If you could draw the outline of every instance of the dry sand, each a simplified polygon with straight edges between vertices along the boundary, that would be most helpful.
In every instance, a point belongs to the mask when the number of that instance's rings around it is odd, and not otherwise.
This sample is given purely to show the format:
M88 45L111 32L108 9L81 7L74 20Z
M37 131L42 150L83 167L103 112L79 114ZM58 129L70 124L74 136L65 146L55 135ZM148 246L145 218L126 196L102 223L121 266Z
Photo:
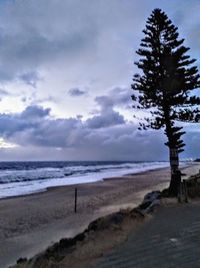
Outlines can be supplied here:
M116 211L120 208L133 207L140 203L145 193L154 190L162 189L168 185L169 179L169 169L164 169L156 170L134 175L128 175L120 178L110 179L95 183L78 185L78 213L74 215L74 186L58 187L49 189L48 191L27 196L0 200L0 267L3 268L14 263L19 257L30 257L39 252L63 237L70 237L84 230L90 222L96 218L112 212ZM200 164L197 163L183 169L188 176L199 172Z

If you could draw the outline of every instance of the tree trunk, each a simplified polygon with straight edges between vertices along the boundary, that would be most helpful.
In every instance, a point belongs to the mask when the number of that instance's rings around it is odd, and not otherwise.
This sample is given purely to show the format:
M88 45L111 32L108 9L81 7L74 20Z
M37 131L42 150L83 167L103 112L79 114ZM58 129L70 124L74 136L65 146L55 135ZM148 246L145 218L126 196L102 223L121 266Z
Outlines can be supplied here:
M169 195L172 196L177 196L178 194L179 189L181 181L181 173L179 169L179 161L178 150L174 148L169 148L170 156L170 161L171 175L171 179L169 189Z

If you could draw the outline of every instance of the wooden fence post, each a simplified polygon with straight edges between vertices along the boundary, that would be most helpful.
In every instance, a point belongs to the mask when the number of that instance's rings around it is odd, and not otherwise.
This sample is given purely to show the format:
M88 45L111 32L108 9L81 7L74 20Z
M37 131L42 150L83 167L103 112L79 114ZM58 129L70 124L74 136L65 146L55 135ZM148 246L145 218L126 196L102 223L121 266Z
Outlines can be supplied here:
M76 214L77 210L77 188L75 188L75 198L74 211Z

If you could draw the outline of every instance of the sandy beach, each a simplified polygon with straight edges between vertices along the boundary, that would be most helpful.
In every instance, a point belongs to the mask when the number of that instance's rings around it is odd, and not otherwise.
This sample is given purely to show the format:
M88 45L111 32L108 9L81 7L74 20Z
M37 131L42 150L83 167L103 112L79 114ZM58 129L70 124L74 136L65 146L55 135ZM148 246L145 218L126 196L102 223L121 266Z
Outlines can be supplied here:
M130 174L123 177L108 179L94 183L88 184L77 185L78 191L78 210L76 215L74 212L74 186L57 187L48 189L48 191L30 195L13 198L4 199L0 200L0 242L1 246L0 255L0 267L5 268L14 263L21 257L30 257L44 249L48 246L54 243L63 237L71 237L85 229L90 222L96 218L126 207L134 207L140 203L143 198L144 194L152 190L160 190L168 186L169 180L169 169L166 168L138 174ZM194 163L182 169L187 175L186 177L199 172L200 164Z

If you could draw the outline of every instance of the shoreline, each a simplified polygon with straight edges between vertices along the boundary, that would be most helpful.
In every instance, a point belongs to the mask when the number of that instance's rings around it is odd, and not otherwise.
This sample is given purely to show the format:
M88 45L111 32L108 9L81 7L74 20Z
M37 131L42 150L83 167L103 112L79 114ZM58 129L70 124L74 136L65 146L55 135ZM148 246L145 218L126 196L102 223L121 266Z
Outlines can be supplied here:
M144 194L152 190L160 190L169 184L169 168L163 168L131 175L131 174L110 179L106 179L94 183L82 184L77 185L78 189L78 213L74 215L74 186L62 186L50 188L47 191L24 196L8 198L0 200L0 243L5 246L0 253L0 267L6 267L13 264L21 257L31 257L57 241L64 237L71 237L84 230L91 221L97 218L113 212L117 211L121 208L135 207L142 201ZM182 168L187 170L188 176L199 171L200 164L194 163L187 167Z
M23 191L15 194L10 194L9 192L7 196L0 196L0 200L4 199L13 198L35 194L48 191L49 189L54 188L69 186L74 186L78 185L94 183L108 179L114 179L117 177L123 178L124 176L142 174L149 171L153 170L157 170L165 168L168 168L169 166L165 166L160 165L162 166L154 166L144 167L143 169L134 171L132 168L123 170L109 170L106 172L102 172L84 174L82 177L82 181L78 182L73 182L79 179L80 175L69 177L45 179L43 180L40 179L36 180L24 181L5 183L0 184L0 191L4 192L4 188L1 189L1 186L5 186L7 189L12 188L14 189L18 187L19 189L23 189ZM32 186L34 189L35 185L37 187L33 190L30 190ZM30 188L24 191L26 187ZM40 185L44 185L38 187L38 183ZM60 180L62 181L64 182L60 182ZM15 185L14 187L12 186Z
M155 168L139 172L133 173L126 173L118 175L116 175L112 177L103 177L103 174L101 179L91 182L75 183L75 184L51 186L43 189L25 194L17 195L3 197L1 198L0 196L0 201L3 200L13 199L18 198L29 196L37 195L40 194L57 189L65 187L74 187L82 185L87 185L94 184L100 182L111 180L116 180L120 179L121 180L125 177L133 176L138 175L146 174L147 173L155 170L158 171L165 169L169 169L169 167L157 167L159 168Z
M103 181L112 180L123 179L124 177L140 175L145 174L152 171L160 171L164 169L169 169L169 167L156 167L158 168L154 168L139 172L131 173L126 173L118 175L116 175L112 177L103 177L103 174L101 179L91 182L75 183L75 184L51 186L43 189L25 194L16 195L3 197L0 197L0 201L3 200L11 199L16 198L24 197L28 196L35 195L56 189L58 189L64 187L75 187L81 185L88 184L92 184L97 183ZM182 170L186 168L191 165L198 165L198 163L196 162L186 162L183 167L181 167Z

